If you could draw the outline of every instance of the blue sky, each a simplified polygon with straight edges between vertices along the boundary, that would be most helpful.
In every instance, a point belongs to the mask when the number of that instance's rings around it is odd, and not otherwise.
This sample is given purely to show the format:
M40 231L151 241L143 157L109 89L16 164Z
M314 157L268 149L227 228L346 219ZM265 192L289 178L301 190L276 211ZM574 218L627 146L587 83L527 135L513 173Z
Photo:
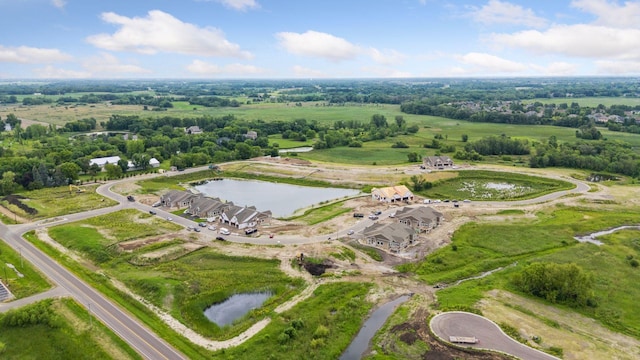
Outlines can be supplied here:
M596 0L547 0L531 1L509 0L128 0L0 0L2 27L0 34L0 79L77 79L159 78L230 79L253 78L366 78L431 77L597 76L634 76L640 74L640 1Z

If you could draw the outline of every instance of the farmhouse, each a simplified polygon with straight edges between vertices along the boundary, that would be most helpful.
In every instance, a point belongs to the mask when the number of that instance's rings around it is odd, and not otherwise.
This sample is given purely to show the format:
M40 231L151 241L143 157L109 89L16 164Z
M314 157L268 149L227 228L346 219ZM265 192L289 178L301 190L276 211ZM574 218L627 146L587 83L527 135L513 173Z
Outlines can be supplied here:
M427 167L438 169L450 168L454 165L453 161L450 157L446 156L427 156L423 158L423 164Z
M394 203L392 202L413 200L414 197L412 193L407 187L403 185L390 187L380 188L372 188L372 199L380 201Z
M91 166L95 164L101 167L101 168L105 168L103 167L108 164L117 165L117 163L122 159L118 156L109 156L111 157L106 157L96 158L90 159L89 164Z
M424 232L428 232L439 225L444 219L443 214L430 207L425 206L415 207L416 208L405 207L397 211L395 215L398 222L412 228L417 233Z
M247 133L242 136L247 139L256 140L257 138L257 132L255 131L247 131Z
M404 224L399 223L383 224L377 223L368 227L363 230L364 242L367 245L373 246L392 252L397 253L411 245L415 240L416 233L412 228Z

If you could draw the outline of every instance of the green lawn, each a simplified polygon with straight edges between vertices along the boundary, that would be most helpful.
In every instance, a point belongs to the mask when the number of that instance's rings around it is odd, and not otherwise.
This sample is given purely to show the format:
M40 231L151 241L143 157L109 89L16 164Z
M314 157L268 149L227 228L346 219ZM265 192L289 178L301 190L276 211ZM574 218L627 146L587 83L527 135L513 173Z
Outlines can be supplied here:
M33 267L29 261L25 260L21 257L20 253L15 251L0 239L0 278L5 285L7 285L12 294L18 299L30 296L44 291L50 288L51 286L43 275ZM24 277L21 277L6 264L12 264Z

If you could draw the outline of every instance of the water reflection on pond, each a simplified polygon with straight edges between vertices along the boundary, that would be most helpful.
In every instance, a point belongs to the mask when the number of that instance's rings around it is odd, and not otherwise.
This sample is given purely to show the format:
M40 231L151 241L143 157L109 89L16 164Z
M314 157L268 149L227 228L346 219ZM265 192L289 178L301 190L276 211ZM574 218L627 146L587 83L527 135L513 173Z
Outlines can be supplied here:
M224 179L220 181L213 181L194 187L200 192L211 197L216 197L227 201L231 201L240 206L255 206L257 210L262 211L271 210L273 217L284 217L292 215L295 211L321 202L359 194L359 190L335 188L320 188L252 180Z
M236 294L221 303L215 304L204 310L204 314L209 320L221 327L229 324L245 315L254 308L259 308L267 299L273 295L271 292L261 292L257 293L250 293Z

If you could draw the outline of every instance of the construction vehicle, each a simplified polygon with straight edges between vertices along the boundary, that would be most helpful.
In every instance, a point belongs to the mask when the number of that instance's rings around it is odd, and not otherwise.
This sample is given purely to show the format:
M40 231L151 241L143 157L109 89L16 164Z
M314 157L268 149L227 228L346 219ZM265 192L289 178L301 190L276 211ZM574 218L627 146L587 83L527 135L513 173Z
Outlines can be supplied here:
M74 191L72 190L76 190L77 193L81 193L86 191L86 190L75 185L71 184L69 186L69 191L70 193Z

